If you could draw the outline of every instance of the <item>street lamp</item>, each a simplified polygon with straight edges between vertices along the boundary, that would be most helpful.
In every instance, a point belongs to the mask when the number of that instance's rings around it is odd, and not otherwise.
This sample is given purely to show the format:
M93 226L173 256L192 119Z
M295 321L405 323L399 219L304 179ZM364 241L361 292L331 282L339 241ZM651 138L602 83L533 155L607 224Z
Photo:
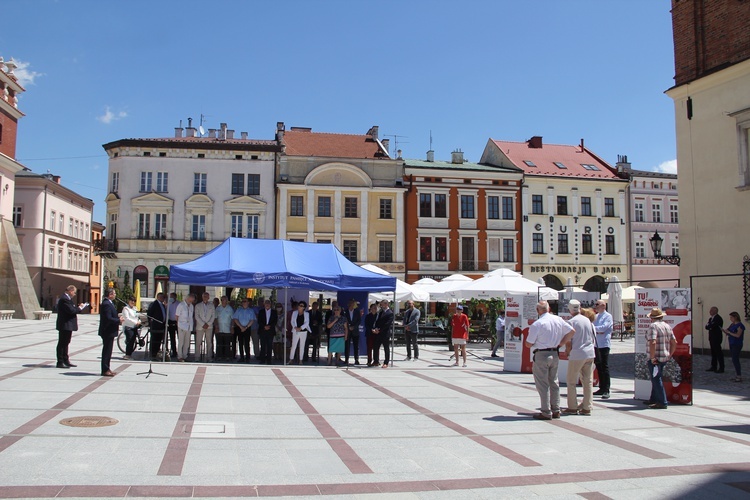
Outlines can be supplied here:
M661 250L663 242L663 240L660 236L657 229L654 234L649 240L655 258L659 260L663 260L670 264L680 266L680 259L679 255L668 255L666 256L661 254Z

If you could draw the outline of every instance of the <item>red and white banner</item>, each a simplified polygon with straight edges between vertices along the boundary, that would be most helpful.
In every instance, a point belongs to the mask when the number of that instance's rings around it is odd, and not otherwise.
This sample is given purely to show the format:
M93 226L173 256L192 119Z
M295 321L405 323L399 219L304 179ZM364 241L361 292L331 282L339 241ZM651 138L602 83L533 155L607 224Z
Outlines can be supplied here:
M663 320L672 327L677 343L677 347L673 358L665 366L663 380L668 402L676 404L692 404L692 330L690 289L683 288L663 289L644 289L636 290L635 313L635 328L636 332L635 347L635 399L649 399L651 394L651 384L649 374L648 346L645 338L652 320L648 316L655 306L667 313Z
M527 373L532 373L532 358L530 349L524 346L524 342L528 335L528 327L537 319L536 306L538 299L536 294L532 295L516 295L506 297L505 313L506 311L504 351L504 371Z

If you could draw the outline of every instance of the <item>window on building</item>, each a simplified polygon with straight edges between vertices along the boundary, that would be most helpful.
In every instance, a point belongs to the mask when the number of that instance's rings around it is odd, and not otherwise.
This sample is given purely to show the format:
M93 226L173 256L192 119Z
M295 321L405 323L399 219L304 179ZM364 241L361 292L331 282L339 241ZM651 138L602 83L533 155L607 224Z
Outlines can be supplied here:
M515 262L514 249L514 239L503 239L503 262Z
M74 229L73 230L74 223L74 219L71 217L69 218L68 235L72 237Z
M557 215L568 215L567 196L557 196Z
M259 215L255 214L256 215L246 215L247 225L246 234L246 238L253 239L257 239L259 236Z
M243 236L243 215L239 214L231 214L231 237L242 238Z
M561 162L553 162L555 166L559 169L567 169L567 167Z
M66 269L71 270L72 270L73 262L73 258L72 251L68 251L67 256L67 265Z
M607 217L615 217L614 198L606 198L605 196L604 200L605 204L604 205L605 211L604 216Z
M358 199L355 197L345 197L344 202L344 218L358 218Z
M141 172L140 185L140 192L151 192L152 188L152 172Z
M22 207L20 206L14 206L13 209L13 225L16 227L21 227L22 221Z
M638 258L646 258L645 246L645 242L635 242L635 257Z
M294 196L294 195L290 197L290 216L300 216L300 217L304 215L303 202L303 196Z
M461 270L470 271L476 270L475 249L475 241L474 237L461 237Z
M343 255L349 260L353 262L358 261L358 244L357 240L343 240Z
M613 255L616 253L615 244L615 239L614 235L606 235L605 238L605 253L609 255Z
M393 241L379 241L379 262L386 263L393 262Z
M635 222L644 222L645 219L644 214L645 212L644 203L640 202L635 202L634 205L634 216Z
M671 204L669 205L670 209L670 222L674 224L677 224L679 220L678 211L678 205L676 204Z
M583 234L582 237L582 254L593 254L592 234Z
M466 219L475 219L474 204L474 196L470 195L461 195L461 218Z
M149 238L150 234L151 224L151 214L140 213L138 216L138 239L145 239Z
M659 203L652 203L652 222L662 222L661 209L661 204Z
M674 256L679 256L679 243L677 242L672 242L671 245L671 255Z
M55 264L54 257L54 245L50 245L48 251L48 264L46 264L50 267L54 267L54 262Z
M88 240L90 239L89 224L85 224L85 232L83 236L84 239Z
M156 192L168 192L168 172L157 172L156 177Z
M207 194L207 173L194 173L194 189L193 194Z
M431 194L421 193L420 196L420 217L432 217L432 199Z
M260 174L248 174L247 185L247 195L256 196L260 195Z
M56 212L51 210L50 215L49 224L49 228L51 231L55 231L56 217Z
M501 246L502 244L502 240L498 238L488 238L488 262L500 262L502 259L502 250Z
M75 238L79 238L79 228L80 224L78 220L75 220L74 223L74 236Z
M514 206L512 197L502 197L502 216L503 220L514 220Z
M562 234L558 234L558 246L557 253L560 254L567 254L569 253L568 242L568 234L564 234L560 233Z
M381 198L380 202L379 219L392 219L392 199L388 198Z
M537 254L544 254L543 237L543 233L533 233L532 238L532 253Z
M596 166L592 164L581 164L582 167L587 170L594 171L599 171L600 169Z
M488 216L487 214L488 219L500 219L500 215L499 196L490 196L487 198L488 206Z
M117 193L119 189L119 172L113 172L111 178L111 182L110 191L113 193Z
M435 261L443 262L447 261L447 238L443 237L435 237Z
M192 240L197 241L206 241L206 215L193 215L192 220L192 227L191 236Z
M58 231L60 234L64 234L64 221L65 217L64 214L60 214L59 218L59 222Z
M543 196L541 195L532 195L532 214L543 214Z
M447 198L445 194L435 194L434 199L435 206L434 215L437 218L447 218Z
M320 239L316 240L316 243L321 244L330 244L331 242L331 240L329 239Z
M154 215L154 237L158 239L166 239L167 233L167 213L158 213Z
M581 216L591 216L592 214L591 197L581 197Z
M231 195L244 195L244 174L233 173L231 181Z
M318 217L331 217L331 196L318 196Z
M432 237L420 237L420 261L432 261Z
M533 161L527 160L523 160L523 161L527 166L532 167L536 167L536 165Z

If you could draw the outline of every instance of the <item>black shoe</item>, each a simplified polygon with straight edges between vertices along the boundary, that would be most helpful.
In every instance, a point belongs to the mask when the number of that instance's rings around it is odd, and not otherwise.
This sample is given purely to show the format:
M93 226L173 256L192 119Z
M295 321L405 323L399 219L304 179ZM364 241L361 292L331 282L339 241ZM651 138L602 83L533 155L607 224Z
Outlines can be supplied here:
M707 372L714 372L717 370L714 368L710 368L705 371Z
M650 400L645 400L647 401L642 401L643 404L648 406L654 404L655 404L655 402Z
M355 360L355 366L359 366L360 364L361 363L357 360Z
M498 354L493 353L492 352L491 357L495 358L500 356L496 355Z
M606 393L604 391L600 389L600 390L595 391L593 394L595 396L600 396Z
M648 408L653 409L667 409L668 407L669 406L658 403L655 403L650 405L649 404Z
M77 365L73 364L68 361L63 364L68 368L77 367Z
M607 393L605 393L601 394L601 398L604 399L609 399L610 397L610 395L608 391Z
M717 372L715 373L723 373L725 372L724 369L720 369L715 371Z
M65 363L58 362L56 366L58 368L63 369L67 369L70 367L64 364Z

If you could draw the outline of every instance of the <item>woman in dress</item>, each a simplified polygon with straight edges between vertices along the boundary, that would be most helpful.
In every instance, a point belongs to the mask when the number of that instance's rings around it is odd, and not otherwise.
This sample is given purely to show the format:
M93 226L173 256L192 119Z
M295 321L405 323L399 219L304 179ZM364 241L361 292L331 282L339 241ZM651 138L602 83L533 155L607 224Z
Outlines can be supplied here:
M459 366L459 349L463 358L463 367L467 367L466 345L469 339L469 329L470 325L468 317L463 311L464 307L458 304L457 310L452 319L452 341L454 349L454 353L456 361L453 366Z
M332 355L336 353L336 365L340 363L340 357L344 350L345 342L347 334L347 320L341 313L341 309L337 304L333 309L333 313L326 326L330 329L330 334L328 346L328 365L332 365Z
M292 338L289 363L290 365L295 357L295 351L297 351L297 346L299 345L297 360L297 364L301 364L308 331L310 331L309 320L309 314L307 310L307 304L304 300L297 303L297 310L293 311L291 318Z
M732 312L728 315L731 321L731 325L727 328L722 330L728 335L728 337L731 359L735 369L736 377L733 381L738 382L742 382L741 374L740 355L743 345L743 340L745 329L744 325L741 323L739 315L737 312Z

